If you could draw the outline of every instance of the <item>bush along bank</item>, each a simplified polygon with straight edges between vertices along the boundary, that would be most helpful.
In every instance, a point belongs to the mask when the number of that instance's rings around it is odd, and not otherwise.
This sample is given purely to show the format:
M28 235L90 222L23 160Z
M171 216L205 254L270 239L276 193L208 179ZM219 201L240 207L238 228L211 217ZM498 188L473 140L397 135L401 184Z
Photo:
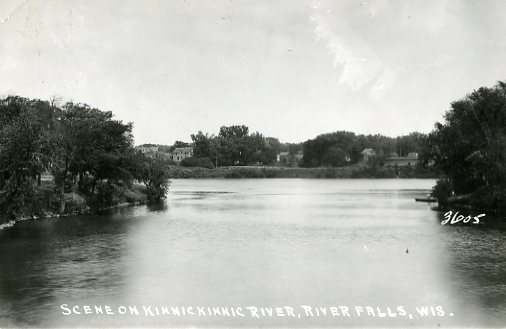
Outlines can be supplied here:
M212 169L197 167L186 167L172 166L168 169L170 178L271 178L434 178L438 176L434 171L426 168L411 167L391 168L375 168L354 166L335 168L294 168L272 167L248 167L244 166L228 167L220 167Z
M439 205L434 209L439 211L460 210L468 210L479 211L491 214L506 214L506 192L489 193L486 189L482 188L473 193L454 195L450 181L445 177L441 177L433 188L431 194L437 201Z
M60 198L55 194L50 192L47 186L53 184L45 182L46 188L42 188L34 197L35 201L30 207L25 207L24 211L20 211L6 218L4 217L0 224L0 229L13 226L17 221L47 219L65 217L77 215L85 215L98 213L107 210L125 206L147 204L149 201L145 185L141 184L134 184L127 188L105 183L97 188L98 192L94 197L84 195L78 192L72 191L64 193L65 207L65 211L60 213Z

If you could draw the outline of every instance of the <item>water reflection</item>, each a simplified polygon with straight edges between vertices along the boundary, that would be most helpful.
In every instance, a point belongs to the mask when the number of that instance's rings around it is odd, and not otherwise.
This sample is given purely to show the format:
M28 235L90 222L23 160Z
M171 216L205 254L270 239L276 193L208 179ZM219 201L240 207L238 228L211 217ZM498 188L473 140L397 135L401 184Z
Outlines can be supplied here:
M39 325L52 320L59 298L81 300L89 299L98 288L101 294L113 293L121 288L125 266L121 262L123 241L129 226L117 217L87 216L37 222L20 222L11 229L0 232L0 250L2 250L0 258L0 297L2 306L0 315L14 324Z
M107 326L194 326L345 327L383 326L498 326L506 321L506 287L504 231L491 221L477 227L440 225L442 214L431 210L429 205L414 202L414 198L425 195L434 182L429 180L281 180L182 180L173 182L168 200L155 205L123 208L109 214L20 223L12 228L0 232L0 326L100 327ZM247 318L189 318L98 316L63 316L58 308L61 303L85 305L166 305L245 306L314 305L318 306L347 305L403 306L411 310L420 305L443 305L455 317L402 319L356 318L325 318L292 320L285 318L272 318L255 321Z
M442 246L441 258L446 260L446 268L448 287L459 302L457 306L468 324L478 326L483 325L483 317L487 318L486 326L503 326L506 318L506 246L504 239L506 228L503 217L486 214L479 225L466 224L446 225L441 227L442 236L440 237ZM443 213L439 213L438 220L444 220ZM471 215L477 215L471 211Z
M163 201L159 201L159 202L149 204L148 206L147 204L147 209L152 212L162 212L166 210L168 206L168 204L167 203Z

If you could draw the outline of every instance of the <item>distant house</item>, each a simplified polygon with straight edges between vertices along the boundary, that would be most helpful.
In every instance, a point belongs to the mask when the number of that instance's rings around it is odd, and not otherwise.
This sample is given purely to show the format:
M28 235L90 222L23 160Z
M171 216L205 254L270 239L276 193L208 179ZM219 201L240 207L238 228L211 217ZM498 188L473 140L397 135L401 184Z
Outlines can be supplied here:
M371 148L365 148L361 153L365 162L368 162L371 158L372 157L376 155L376 152Z
M54 181L54 177L52 173L49 171L47 170L42 173L40 179L41 177L41 181Z
M387 167L398 167L415 166L418 162L418 153L413 152L408 154L408 155L404 157L400 157L396 155L389 157L384 160L384 166Z
M281 163L282 164L286 164L290 163L290 153L288 152L280 152L277 156L277 162Z
M172 153L172 160L176 162L176 163L180 163L183 159L188 158L193 156L193 147L181 147L179 148L175 148Z

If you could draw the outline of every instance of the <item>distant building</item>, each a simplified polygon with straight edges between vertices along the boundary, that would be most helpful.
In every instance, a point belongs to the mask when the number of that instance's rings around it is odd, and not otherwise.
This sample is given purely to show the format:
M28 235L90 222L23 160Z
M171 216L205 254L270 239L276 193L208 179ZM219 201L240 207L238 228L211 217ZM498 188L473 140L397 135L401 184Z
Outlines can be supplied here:
M371 159L370 158L376 155L376 152L371 148L366 148L368 149L364 149L361 153L365 162L367 162Z
M282 164L286 164L290 163L290 153L288 152L280 152L277 156L277 162L281 163Z
M302 159L303 159L303 155L302 151L298 151L297 153L293 154L289 152L280 152L277 156L277 162L282 165L285 166L291 166L289 167L297 166Z
M303 155L302 151L298 151L294 156L295 159L297 163L301 161L303 159Z
M54 181L54 177L52 173L49 171L47 170L42 173L40 179L41 177L41 181Z
M172 155L172 160L176 162L177 163L181 162L183 159L188 158L193 156L193 147L180 147L182 148L177 148L173 150Z
M395 156L389 157L384 160L384 166L387 167L398 167L415 166L418 162L418 153L411 152L407 156L403 157Z

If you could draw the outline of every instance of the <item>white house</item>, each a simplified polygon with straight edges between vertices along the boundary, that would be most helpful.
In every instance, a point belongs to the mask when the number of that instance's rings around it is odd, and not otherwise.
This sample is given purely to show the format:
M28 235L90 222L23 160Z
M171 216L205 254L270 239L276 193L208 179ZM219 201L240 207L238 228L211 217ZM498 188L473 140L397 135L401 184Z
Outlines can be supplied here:
M418 153L413 152L408 154L408 155L404 157L394 156L389 157L385 159L384 164L387 167L398 167L415 166L418 162Z
M366 163L367 162L369 161L371 157L376 155L376 152L371 148L366 148L368 149L364 149L361 153L363 155L363 159Z
M177 163L181 162L183 159L188 158L193 156L193 147L181 147L179 148L175 148L172 153L172 160L176 162Z

